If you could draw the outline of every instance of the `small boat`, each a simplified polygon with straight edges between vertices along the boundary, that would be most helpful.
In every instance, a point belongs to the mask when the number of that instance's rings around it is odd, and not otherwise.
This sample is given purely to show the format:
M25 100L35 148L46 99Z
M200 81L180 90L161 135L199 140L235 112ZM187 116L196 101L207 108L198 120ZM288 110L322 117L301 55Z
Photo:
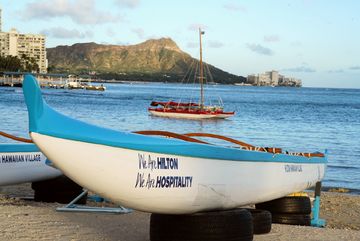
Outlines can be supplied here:
M86 90L94 90L101 91L105 91L106 87L102 85L100 86L96 86L88 85L90 86L85 86Z
M201 95L200 104L192 103L172 102L173 101L165 102L157 102L153 101L150 105L157 108L147 107L150 113L155 116L178 118L205 119L214 118L227 118L232 117L235 113L235 111L231 112L224 112L225 107L224 107L221 99L219 96L219 102L220 106L204 106L204 81L205 77L203 75L202 47L201 42L201 35L205 33L199 27L200 49L200 60L199 65L200 73L197 73L197 71L188 71L189 75L184 76L184 79L188 77L189 79L191 74L194 74L194 79L199 78L200 80L200 87L201 85L200 93ZM208 82L209 85L215 85L216 83L212 81ZM207 71L212 80L209 69L205 68ZM197 74L201 75L197 78ZM193 68L196 65L192 65ZM157 107L159 105L162 107Z
M34 182L46 180L55 178L64 174L60 171L51 167L46 164L46 158L34 144L9 144L0 144L0 186L12 185L30 182Z
M225 137L209 134L189 133L183 135L165 132L144 131L135 133L123 132L97 126L68 117L54 110L44 102L37 79L29 75L24 79L23 88L29 116L29 130L31 138L36 145L55 166L71 179L83 187L112 202L128 208L152 213L167 214L188 214L205 211L227 210L246 205L268 201L310 188L323 178L327 163L327 151L323 153L287 153L278 148L257 147ZM206 136L210 138L218 138L239 145L235 147L213 145L196 139L197 136ZM171 137L166 139L160 135Z

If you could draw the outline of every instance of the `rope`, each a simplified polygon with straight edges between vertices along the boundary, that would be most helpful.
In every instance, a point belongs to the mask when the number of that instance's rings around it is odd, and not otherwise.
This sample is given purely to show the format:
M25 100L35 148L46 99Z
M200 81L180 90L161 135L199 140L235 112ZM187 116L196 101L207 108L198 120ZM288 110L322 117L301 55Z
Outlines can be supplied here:
M2 135L3 136L17 141L29 143L33 143L34 142L30 139L27 139L21 138L5 133L0 131L0 135Z

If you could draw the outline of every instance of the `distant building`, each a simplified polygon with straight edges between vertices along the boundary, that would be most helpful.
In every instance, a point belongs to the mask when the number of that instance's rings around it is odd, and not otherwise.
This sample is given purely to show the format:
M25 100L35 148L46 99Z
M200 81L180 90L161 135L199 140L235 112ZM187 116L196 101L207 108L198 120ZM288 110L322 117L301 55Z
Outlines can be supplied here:
M250 75L247 76L247 83L254 85L261 86L279 86L298 87L302 87L302 81L298 79L290 77L291 78L287 78L281 75L280 76L278 71L271 70L273 71L268 71L264 74L258 74L258 77L254 74Z
M266 73L264 74L259 74L258 77L259 80L258 85L263 86L269 86L271 85L271 81L270 76Z
M287 86L298 87L302 87L302 81L299 79L294 78L290 77L288 78L284 76L280 75L279 78L279 86Z
M277 86L278 84L278 78L279 72L277 71L272 70L270 73L269 71L265 73L269 76L270 80L270 86Z
M21 59L22 54L26 54L30 58L34 58L37 64L39 65L40 73L47 73L48 62L47 61L47 55L45 45L46 38L45 35L35 34L22 34L13 27L9 32L2 32L1 23L1 14L2 8L0 8L0 55L3 56L9 56L7 55L17 56Z
M247 78L247 83L254 85L258 85L259 79L259 77L258 77L254 74L250 75L248 75Z

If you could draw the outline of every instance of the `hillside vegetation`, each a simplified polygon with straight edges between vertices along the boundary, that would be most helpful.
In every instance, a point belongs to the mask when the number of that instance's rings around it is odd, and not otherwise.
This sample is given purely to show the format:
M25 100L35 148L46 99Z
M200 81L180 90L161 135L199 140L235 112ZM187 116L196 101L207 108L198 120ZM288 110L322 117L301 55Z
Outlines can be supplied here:
M72 73L88 75L90 71L95 71L96 78L105 79L163 82L177 82L181 80L189 68L191 63L196 60L186 53L182 51L172 39L168 38L163 38L159 39L151 39L139 44L127 46L113 45L104 45L93 43L78 43L71 46L59 46L47 49L47 55L50 66L56 66L53 72L64 73ZM212 66L208 65L213 78L214 82L218 83L227 84L245 82L247 78L230 74Z

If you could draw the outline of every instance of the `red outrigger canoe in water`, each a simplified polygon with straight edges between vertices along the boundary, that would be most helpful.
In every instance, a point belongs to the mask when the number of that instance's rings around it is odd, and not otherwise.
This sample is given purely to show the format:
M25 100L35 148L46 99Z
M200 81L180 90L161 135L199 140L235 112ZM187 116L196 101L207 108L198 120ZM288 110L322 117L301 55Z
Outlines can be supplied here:
M204 109L200 108L197 104L193 103L187 104L181 103L173 105L173 102L165 103L167 102L151 102L152 107L156 103L163 106L162 107L152 108L148 107L149 112L153 115L158 116L166 117L181 118L203 119L214 118L227 118L233 116L235 113L235 111L231 112L225 112L219 108L219 110L213 109Z
M176 102L168 101L170 102L159 102L153 101L150 105L157 108L147 107L150 113L155 116L167 117L178 118L206 119L211 118L225 118L232 117L235 113L235 111L231 112L224 112L225 107L215 106L204 106L203 81L204 77L203 74L202 59L201 36L204 32L199 29L200 43L200 77L196 77L196 70L195 73L194 78L200 78L201 92L201 97L200 104L192 103L193 102L188 103ZM223 106L221 98L219 96L219 105ZM192 71L189 72L192 73Z

